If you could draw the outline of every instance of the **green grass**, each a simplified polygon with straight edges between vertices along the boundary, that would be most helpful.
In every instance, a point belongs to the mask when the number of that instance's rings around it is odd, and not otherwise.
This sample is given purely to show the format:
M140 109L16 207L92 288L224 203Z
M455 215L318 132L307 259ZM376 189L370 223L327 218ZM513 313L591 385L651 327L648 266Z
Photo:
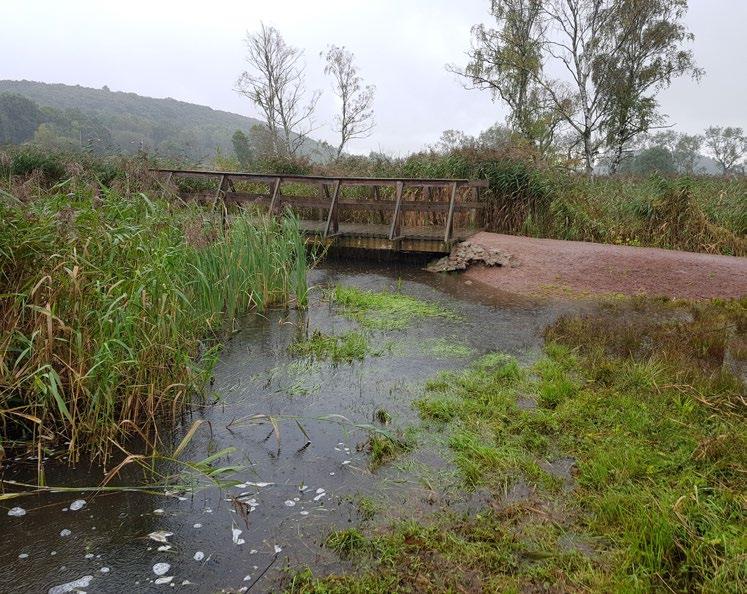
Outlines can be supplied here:
M365 328L384 330L400 330L405 328L413 321L419 318L430 317L441 317L449 319L459 319L453 312L436 304L421 300L401 293L369 291L353 287L337 285L329 294L331 299L342 307L342 313L348 317L355 320Z
M7 194L0 203L0 375L0 415L3 441L67 440L72 453L82 447L107 450L111 440L133 431L148 433L165 415L178 415L208 381L219 348L215 339L225 330L231 330L246 310L306 302L305 247L294 218L276 219L249 213L235 215L224 231L219 216L197 206L177 207L136 192L125 194L103 189L97 196L85 187L70 194L68 185L22 205Z
M475 351L468 345L453 338L437 338L426 341L423 346L426 353L440 359L455 358L467 358L472 356Z
M393 460L402 454L410 450L414 447L414 437L412 432L397 433L378 431L371 433L364 447L369 454L369 468L374 471L381 466Z
M308 570L292 577L289 592L447 592L469 590L511 592L542 591L551 585L558 592L740 592L747 577L747 526L744 495L747 490L747 428L743 384L723 367L725 354L744 360L747 341L747 301L690 304L638 299L618 303L595 315L563 317L548 330L544 357L526 369L504 354L487 355L460 372L441 373L430 382L416 405L428 430L442 431L464 484L491 492L493 504L474 514L442 513L421 521L396 521L388 530L345 541L356 564L355 573L316 579ZM547 463L567 456L577 461L570 491ZM520 481L531 488L528 498L505 501L506 488ZM539 408L521 411L515 404L517 394L535 396ZM581 540L582 550L564 544Z
M358 332L349 332L339 336L328 335L317 330L308 338L298 341L291 345L290 350L293 354L320 359L330 360L334 363L349 362L356 360L363 360L370 351L369 345L365 336Z

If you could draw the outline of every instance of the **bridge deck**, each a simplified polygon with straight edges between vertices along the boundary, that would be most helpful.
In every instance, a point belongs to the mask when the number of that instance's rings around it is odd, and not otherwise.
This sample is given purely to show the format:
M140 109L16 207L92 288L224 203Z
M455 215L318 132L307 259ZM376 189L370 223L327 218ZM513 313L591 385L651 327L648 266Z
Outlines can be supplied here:
M460 179L359 178L261 174L210 171L158 169L153 172L167 175L164 191L173 189L174 178L207 178L216 180L216 189L212 191L201 190L177 193L181 198L210 201L214 203L263 205L275 214L287 207L303 214L317 209L317 216L325 220L300 220L301 230L309 237L337 247L398 251L448 253L455 242L461 241L478 231L483 205L479 200L479 189L487 187L487 181ZM293 195L284 195L281 189L283 184L293 184ZM368 216L371 222L351 222L340 219L361 219ZM257 185L266 185L267 193L256 192ZM456 228L459 217L469 228ZM370 188L370 194L361 195L361 186ZM352 212L362 213L352 217L339 214ZM380 222L386 215L391 219L386 225ZM239 191L234 182L243 184L243 191ZM298 194L298 187L305 188L303 196ZM354 194L343 195L344 187ZM449 200L437 200L442 195L448 196ZM315 190L311 196L308 191L309 186ZM382 195L381 190L388 192L388 196Z

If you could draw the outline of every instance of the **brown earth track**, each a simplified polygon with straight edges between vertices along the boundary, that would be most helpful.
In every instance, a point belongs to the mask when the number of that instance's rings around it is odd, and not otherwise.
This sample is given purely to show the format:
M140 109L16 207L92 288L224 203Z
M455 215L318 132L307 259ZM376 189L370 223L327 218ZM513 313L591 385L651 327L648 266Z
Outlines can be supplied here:
M509 292L528 295L563 292L582 294L643 294L688 299L732 298L747 297L747 258L659 249L524 237L482 232L470 237L470 242L481 245L488 249L496 248L514 256L518 261L517 267L491 267L475 266L465 272L463 277Z

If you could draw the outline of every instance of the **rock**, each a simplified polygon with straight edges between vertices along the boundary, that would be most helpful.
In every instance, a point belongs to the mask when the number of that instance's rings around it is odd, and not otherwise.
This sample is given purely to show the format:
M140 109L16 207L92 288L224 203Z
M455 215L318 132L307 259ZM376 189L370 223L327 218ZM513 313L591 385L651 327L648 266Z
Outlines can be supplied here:
M495 248L487 249L480 245L466 241L456 245L452 250L450 255L430 263L426 268L429 272L443 272L459 270L464 270L471 264L475 262L479 262L489 266L501 266L514 267L518 266L518 260L512 255Z

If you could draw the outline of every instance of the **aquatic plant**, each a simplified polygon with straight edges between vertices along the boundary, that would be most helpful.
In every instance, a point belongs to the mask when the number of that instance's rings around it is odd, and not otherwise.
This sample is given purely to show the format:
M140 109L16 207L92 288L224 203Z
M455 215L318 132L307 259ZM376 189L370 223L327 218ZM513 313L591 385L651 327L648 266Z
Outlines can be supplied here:
M7 195L0 204L0 386L0 414L3 442L66 440L73 455L83 446L108 452L110 439L123 434L155 432L160 417L178 415L210 378L219 347L216 338L248 310L306 301L306 255L295 218L277 219L250 212L233 213L228 221L200 206L174 206L141 193L126 195L103 188L95 193L86 188L67 194L54 190L24 205Z
M426 317L441 317L451 319L459 319L455 313L437 304L421 300L401 293L368 291L354 287L338 285L328 293L330 298L342 307L342 313L360 323L363 327L382 330L396 330L404 328L415 319Z
M354 360L363 360L370 349L366 337L358 332L348 332L339 336L334 336L315 330L309 337L293 343L290 347L291 353L303 356L329 360L334 363L345 362L350 362Z

